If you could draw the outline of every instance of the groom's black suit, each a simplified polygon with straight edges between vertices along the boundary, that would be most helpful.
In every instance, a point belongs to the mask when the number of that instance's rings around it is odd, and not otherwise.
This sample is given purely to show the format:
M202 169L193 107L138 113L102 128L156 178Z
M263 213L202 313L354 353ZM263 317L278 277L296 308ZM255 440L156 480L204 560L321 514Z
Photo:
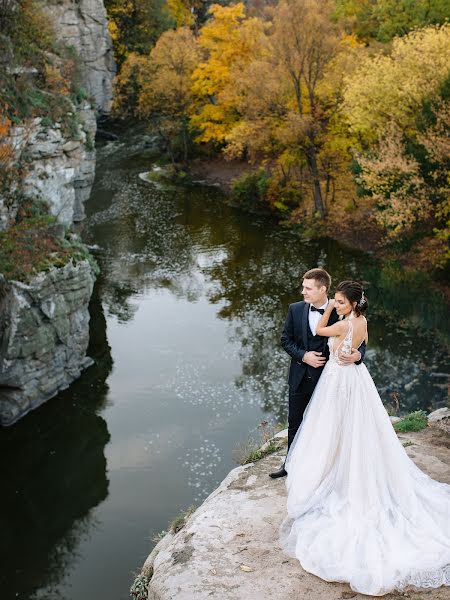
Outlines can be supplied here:
M288 442L289 448L302 421L304 412L322 372L323 367L315 368L301 361L307 351L321 352L323 357L329 358L328 337L313 335L309 326L309 316L310 304L302 301L290 305L281 338L282 347L291 357L289 376ZM328 325L332 325L338 321L338 316L334 308L329 318ZM364 358L365 352L365 342L359 349L362 359L354 364L360 364Z

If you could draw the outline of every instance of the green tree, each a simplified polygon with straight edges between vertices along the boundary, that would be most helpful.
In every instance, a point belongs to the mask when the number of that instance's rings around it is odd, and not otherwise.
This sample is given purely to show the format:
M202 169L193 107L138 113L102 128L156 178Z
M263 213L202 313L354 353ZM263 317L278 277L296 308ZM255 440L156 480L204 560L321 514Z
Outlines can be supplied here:
M374 38L382 42L388 42L396 36L402 36L415 29L430 25L444 24L450 17L450 5L448 0L337 0L335 16L344 20L357 35L364 39Z
M168 10L165 0L105 0L105 6L107 10L109 22L108 24L114 47L114 55L120 69L123 63L130 53L147 54L154 45L162 33L174 25L174 20Z

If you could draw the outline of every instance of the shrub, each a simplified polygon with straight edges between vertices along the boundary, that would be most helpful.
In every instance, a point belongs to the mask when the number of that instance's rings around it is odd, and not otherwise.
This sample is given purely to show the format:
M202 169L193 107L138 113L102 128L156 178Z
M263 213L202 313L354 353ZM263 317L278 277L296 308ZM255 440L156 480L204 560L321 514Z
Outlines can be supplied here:
M0 271L6 279L26 282L39 272L46 271L53 267L62 267L72 260L76 262L88 260L94 271L98 273L98 267L95 261L84 244L75 237L64 238L56 237L52 228L56 221L55 217L49 214L45 203L27 201L19 208L15 223L7 230L0 233Z
M270 213L270 208L266 199L266 194L269 183L269 176L267 172L263 167L251 173L246 173L234 180L232 189L233 193L233 197L239 207L249 212L259 212Z
M17 124L28 118L45 117L47 125L61 119L72 107L71 99L75 105L87 98L87 92L82 86L81 68L79 58L72 47L66 47L57 41L53 31L37 0L23 0L16 2L0 1L0 21L2 25L0 39L0 55L8 57L7 68L0 69L0 119L6 118Z
M270 454L276 452L279 448L278 444L272 440L263 448L257 448L251 449L249 453L240 460L239 464L243 465L246 464L255 462Z
M422 409L411 413L406 416L400 421L394 424L394 429L398 432L402 432L419 431L423 429L428 426L428 421L426 413Z

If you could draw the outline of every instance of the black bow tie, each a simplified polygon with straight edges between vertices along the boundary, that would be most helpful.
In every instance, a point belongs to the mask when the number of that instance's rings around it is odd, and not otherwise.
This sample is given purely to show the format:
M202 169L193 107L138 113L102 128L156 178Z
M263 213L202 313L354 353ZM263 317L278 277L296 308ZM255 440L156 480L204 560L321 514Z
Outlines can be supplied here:
M319 312L322 316L324 314L325 310L326 309L323 309L317 308L312 305L311 304L310 309L312 312L315 311Z

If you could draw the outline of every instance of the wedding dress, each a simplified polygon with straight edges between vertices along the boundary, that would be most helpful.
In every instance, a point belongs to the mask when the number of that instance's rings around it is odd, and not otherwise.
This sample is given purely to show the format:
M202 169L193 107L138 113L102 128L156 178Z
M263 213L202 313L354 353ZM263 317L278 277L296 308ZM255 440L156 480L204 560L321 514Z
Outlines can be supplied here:
M283 549L291 556L298 559L305 570L327 581L348 582L352 590L368 595L381 596L391 591L420 588L434 588L450 584L450 485L435 481L419 469L408 456L397 436L365 364L345 366L339 363L339 352L347 353L352 345L353 330L352 319L348 319L348 331L342 343L334 347L335 338L329 338L330 356L304 414L303 420L289 451L286 461L287 510L288 514L280 527L280 539Z

